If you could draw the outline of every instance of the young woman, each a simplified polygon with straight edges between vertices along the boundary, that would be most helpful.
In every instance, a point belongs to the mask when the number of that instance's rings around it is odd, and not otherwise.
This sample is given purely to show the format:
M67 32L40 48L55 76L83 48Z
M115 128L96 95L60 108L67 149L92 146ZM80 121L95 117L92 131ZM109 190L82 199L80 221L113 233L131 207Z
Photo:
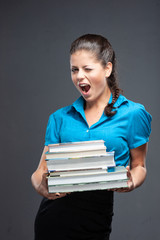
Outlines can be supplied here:
M72 43L70 53L71 76L74 84L82 96L71 105L58 110L50 116L47 127L44 150L38 167L32 176L32 183L37 192L44 197L41 203L35 222L35 240L46 240L50 239L61 240L67 240L71 239L76 240L108 240L110 235L113 212L113 195L114 191L123 192L128 192L138 187L144 182L146 175L146 166L145 162L147 150L147 144L151 129L151 116L141 104L135 103L127 99L121 94L117 83L116 74L116 61L115 54L111 45L106 38L99 35L87 34L77 39ZM120 189L114 189L110 191L105 190L68 193L62 193L50 194L48 193L46 177L47 168L45 160L45 153L48 149L48 144L63 142L71 142L93 140L99 140L104 139L107 147L107 151L115 151L115 155L116 165L122 165L127 167L129 180L128 183L128 188Z

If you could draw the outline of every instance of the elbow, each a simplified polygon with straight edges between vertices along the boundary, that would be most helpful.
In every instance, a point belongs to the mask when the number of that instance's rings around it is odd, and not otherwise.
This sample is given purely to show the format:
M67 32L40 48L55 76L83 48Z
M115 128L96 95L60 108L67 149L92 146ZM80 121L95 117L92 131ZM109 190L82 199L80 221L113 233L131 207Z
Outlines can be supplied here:
M131 170L133 183L134 184L134 188L138 188L139 187L143 184L145 180L147 175L147 171L146 167L142 166L138 166L136 167Z
M139 173L138 175L140 176L137 176L137 181L138 179L136 186L136 188L141 186L144 182L146 178L147 174L147 170L146 167L144 167L140 166Z
M30 181L31 180L32 185L34 185L33 182L34 182L34 178L35 172L31 175Z

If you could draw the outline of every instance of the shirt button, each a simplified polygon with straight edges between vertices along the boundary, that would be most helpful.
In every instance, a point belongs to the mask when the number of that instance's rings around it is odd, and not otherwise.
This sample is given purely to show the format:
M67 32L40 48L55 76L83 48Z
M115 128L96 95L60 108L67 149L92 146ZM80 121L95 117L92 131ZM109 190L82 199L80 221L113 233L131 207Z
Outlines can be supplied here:
M85 131L88 132L89 132L89 130Z

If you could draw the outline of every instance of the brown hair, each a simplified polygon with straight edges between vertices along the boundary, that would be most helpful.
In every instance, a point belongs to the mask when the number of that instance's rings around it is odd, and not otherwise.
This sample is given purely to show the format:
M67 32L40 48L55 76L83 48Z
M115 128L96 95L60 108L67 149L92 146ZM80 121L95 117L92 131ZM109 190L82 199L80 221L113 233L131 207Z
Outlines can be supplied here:
M115 53L111 45L107 39L100 35L92 34L87 34L80 37L73 42L71 46L70 52L71 56L74 53L79 50L86 50L92 52L95 56L97 60L101 62L101 64L105 67L109 61L110 62L112 63L112 71L111 75L107 78L108 84L109 87L112 93L112 102L107 104L107 105L104 110L105 114L108 116L112 116L117 112L115 111L111 111L115 108L113 106L116 101L118 98L121 91L121 90L118 85L117 75L116 68L116 60Z

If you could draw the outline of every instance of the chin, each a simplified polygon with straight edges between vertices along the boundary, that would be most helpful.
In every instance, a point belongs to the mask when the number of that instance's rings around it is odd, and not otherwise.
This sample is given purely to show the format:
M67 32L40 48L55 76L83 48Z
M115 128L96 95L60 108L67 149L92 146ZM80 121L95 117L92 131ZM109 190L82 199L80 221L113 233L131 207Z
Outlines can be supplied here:
M92 102L96 100L91 98L92 97L87 97L83 96L83 98L84 98L86 102Z

